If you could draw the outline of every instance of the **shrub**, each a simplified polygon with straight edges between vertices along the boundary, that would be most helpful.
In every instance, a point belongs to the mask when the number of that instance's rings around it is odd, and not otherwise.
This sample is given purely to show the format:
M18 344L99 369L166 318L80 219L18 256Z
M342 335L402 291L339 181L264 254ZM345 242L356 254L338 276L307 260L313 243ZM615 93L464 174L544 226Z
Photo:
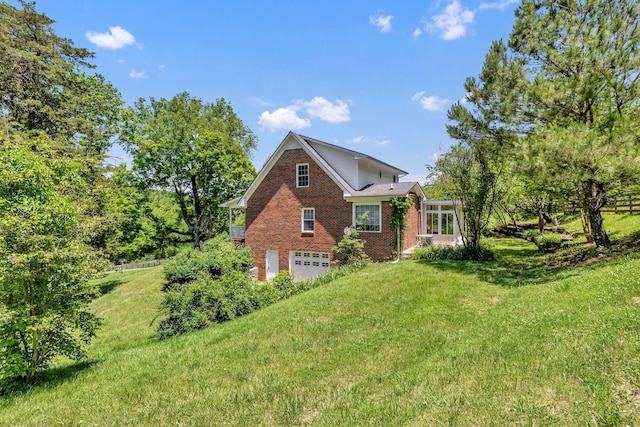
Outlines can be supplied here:
M552 252L562 247L565 240L573 240L572 236L563 234L553 233L547 233L539 235L535 238L535 242L541 252Z
M356 228L350 227L345 230L342 240L332 249L340 265L346 265L355 264L364 266L370 263L370 258L364 251L364 240L360 239Z
M280 271L271 281L274 287L280 294L280 299L287 298L295 293L296 285L293 274L286 271Z
M218 277L228 272L237 271L247 273L252 266L253 258L250 250L242 246L234 246L229 240L227 234L222 234L203 243L201 250L193 248L187 248L183 250L170 260L163 264L163 269L166 280L163 290L168 291L177 284L182 284L196 280L203 272L213 277Z
M215 323L223 322L250 313L259 307L257 296L250 278L244 273L237 271L228 272L217 278L206 275L201 275L194 281L186 283L179 287L166 293L159 310L167 315L160 323L158 329L160 339L164 339L196 330L203 329Z
M544 244L561 244L563 240L563 236L559 234L555 233L548 233L544 234L541 234L534 238L535 242L535 243L539 245Z
M495 255L492 249L484 242L477 251L472 248L460 247L442 247L430 246L416 249L412 255L412 259L417 260L457 260L486 261L491 261L495 260Z
M535 239L542 234L538 229L531 229L526 231L525 230L524 237L525 239L532 242L535 242Z

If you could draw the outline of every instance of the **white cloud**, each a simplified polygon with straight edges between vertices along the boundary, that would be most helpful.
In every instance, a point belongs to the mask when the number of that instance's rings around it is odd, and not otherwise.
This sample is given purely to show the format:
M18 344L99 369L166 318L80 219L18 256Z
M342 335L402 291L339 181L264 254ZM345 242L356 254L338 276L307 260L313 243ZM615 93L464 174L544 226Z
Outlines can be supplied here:
M272 112L264 111L259 118L259 125L264 128L266 128L273 132L280 129L297 129L306 128L311 126L310 120L299 117L295 109L290 107L279 108Z
M251 97L250 96L249 101L252 106L267 107L271 105L269 102L262 99L258 97Z
M418 92L411 97L412 101L419 101L423 109L430 111L438 112L443 110L445 106L449 103L449 100L445 98L440 98L436 96L425 96L423 91Z
M412 101L416 101L420 99L426 93L423 91L421 91L414 94L411 99Z
M385 146L391 143L389 140L382 140L372 139L361 135L348 140L347 141L348 144L357 145L382 146Z
M369 21L370 24L380 28L381 33L389 33L392 29L391 21L393 16L391 15L384 16L380 14L375 16L370 14Z
M100 33L89 31L84 36L91 42L95 44L99 47L111 49L118 49L135 43L135 37L126 30L119 26L111 27L109 33ZM138 48L142 46L138 44Z
M485 10L494 9L502 11L506 9L509 5L519 2L521 0L503 0L499 1L490 3L483 3L479 5L478 10Z
M134 70L131 70L130 74L129 72L130 77L137 79L143 78L145 75L145 70L138 72Z
M278 129L296 129L311 127L311 119L316 118L333 124L338 123L345 122L350 120L350 112L348 102L338 99L332 103L323 97L317 96L309 101L301 99L286 107L276 109L273 112L265 111L259 116L259 123L261 127L274 131ZM265 106L270 104L255 97L254 102L262 102ZM306 113L310 118L304 118L300 116L300 112Z
M166 70L166 65L162 64L157 68L159 68L161 72L165 72Z
M431 158L433 162L437 162L439 160L444 156L444 152L441 151L441 150L435 151L437 152L432 153Z
M120 63L125 63L126 61L126 60L121 58L120 60L119 58L117 62Z
M301 103L312 118L317 118L330 123L338 123L348 121L350 120L350 113L348 104L339 99L332 103L324 98L316 96L310 101Z
M423 31L419 28L416 28L413 33L413 37L417 39L418 38L421 36L422 32Z
M475 12L463 7L458 0L453 0L445 9L443 13L433 16L432 19L433 24L429 24L427 28L436 30L440 33L440 37L446 40L453 40L461 37L465 35L467 31L467 26L474 22Z

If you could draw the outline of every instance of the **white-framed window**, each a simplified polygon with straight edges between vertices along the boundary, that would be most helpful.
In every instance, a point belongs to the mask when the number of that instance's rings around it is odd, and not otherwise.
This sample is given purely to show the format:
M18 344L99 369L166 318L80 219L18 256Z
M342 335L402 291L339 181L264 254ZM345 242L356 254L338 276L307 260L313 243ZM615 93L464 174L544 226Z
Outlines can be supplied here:
M299 189L299 187L309 187L309 163L296 164L296 185Z
M315 208L302 208L302 232L309 233L313 233L315 230ZM309 256L306 254L305 252L305 256Z
M367 232L381 232L381 204L353 204L353 221L358 231Z
M427 205L425 210L427 234L432 234L453 235L455 231L455 207L452 205Z

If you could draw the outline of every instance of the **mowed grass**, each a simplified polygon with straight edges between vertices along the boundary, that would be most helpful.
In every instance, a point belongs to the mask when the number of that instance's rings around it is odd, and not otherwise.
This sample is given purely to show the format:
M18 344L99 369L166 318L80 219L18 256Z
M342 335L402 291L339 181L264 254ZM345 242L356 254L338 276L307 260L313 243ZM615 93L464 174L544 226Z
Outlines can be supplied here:
M528 241L503 239L494 241L500 258L493 263L429 262L382 263L231 322L210 329L160 342L155 336L153 323L161 296L162 268L111 275L99 282L106 294L94 303L94 310L106 321L89 351L89 360L81 364L61 364L44 383L18 395L0 398L0 425L416 425L636 425L640 419L640 259L634 249L569 262L562 255L542 256ZM631 230L640 230L640 216L620 220Z

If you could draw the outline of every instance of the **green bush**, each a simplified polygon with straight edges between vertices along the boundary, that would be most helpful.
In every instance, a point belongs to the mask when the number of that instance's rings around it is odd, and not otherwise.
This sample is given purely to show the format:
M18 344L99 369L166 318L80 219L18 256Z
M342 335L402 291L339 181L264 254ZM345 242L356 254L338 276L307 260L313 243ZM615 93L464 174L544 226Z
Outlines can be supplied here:
M453 247L440 247L432 246L416 249L412 255L412 259L417 260L456 260L460 261L464 260L479 261L491 261L495 260L495 255L493 251L486 243L482 243L479 249L467 248L463 246Z
M525 230L524 237L525 239L529 241L534 242L536 238L543 234L537 229L531 229L526 231Z
M161 304L160 311L167 315L160 323L158 328L159 338L164 339L174 336L205 328L215 323L223 322L249 313L259 308L259 299L250 278L244 273L236 271L234 272L227 272L217 278L205 275L201 275L197 280L184 284L178 288L167 292Z
M536 244L540 245L545 244L561 244L563 241L563 236L559 234L555 233L544 233L546 234L541 234L537 236L534 240Z
M371 260L364 250L365 241L359 238L359 234L354 226L346 229L342 239L333 249L336 259L340 265L351 265L349 264L365 265L369 264Z
M348 258L350 262L339 268L333 268L321 275L309 280L295 282L292 274L282 271L269 282L253 282L248 274L252 258L249 251L216 238L203 244L202 251L187 249L171 260L164 264L164 270L168 283L165 287L166 293L159 310L165 315L158 328L159 338L163 339L201 329L250 313L258 309L324 284L364 267L369 263L369 259L358 255Z
M212 277L217 277L232 271L248 272L252 265L253 258L250 250L242 246L234 246L225 233L205 242L200 250L193 248L185 248L173 258L162 265L166 281L163 291L171 290L176 284L184 284L195 280L201 275L205 273Z
M554 233L545 233L535 238L535 242L541 252L552 252L559 249L563 246L565 241L571 240L574 238L569 235Z

